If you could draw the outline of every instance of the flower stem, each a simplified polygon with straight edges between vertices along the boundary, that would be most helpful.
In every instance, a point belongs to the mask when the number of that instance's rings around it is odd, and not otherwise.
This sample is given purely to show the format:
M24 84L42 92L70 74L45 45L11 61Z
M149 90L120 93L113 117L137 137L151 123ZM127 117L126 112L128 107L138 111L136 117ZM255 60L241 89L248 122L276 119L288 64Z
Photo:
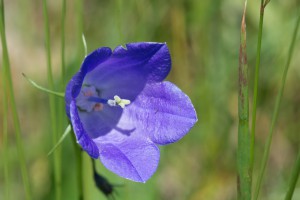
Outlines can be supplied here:
M273 132L275 125L278 116L279 108L283 94L287 74L292 56L296 40L296 38L299 26L300 18L300 14L297 20L293 35L289 50L287 62L285 66L282 78L280 87L279 92L276 99L276 102L273 115L272 117L271 126L269 130L269 132L266 144L264 150L263 158L259 175L256 186L256 190L255 192L254 199L258 199L259 194L265 170L269 156L270 149L272 140Z
M84 21L83 14L83 1L81 0L76 0L75 3L77 14L76 13L77 29L77 58L78 64L80 64L82 57L83 59L86 55L85 54L86 44L83 43L83 25ZM79 200L81 200L85 199L84 197L83 178L84 170L82 165L83 165L84 152L80 149L76 141L75 134L73 134L73 142L74 146L75 154L77 158L77 167L78 189Z
M47 60L47 70L48 82L50 90L54 90L54 84L52 72L51 59L51 55L50 34L50 30L47 5L47 0L43 0L43 11L45 23L44 29L45 27L45 44ZM56 200L62 199L61 198L61 170L60 163L59 158L60 160L60 153L61 152L58 151L54 152L54 174L55 188L55 192ZM49 98L50 108L51 126L52 124L53 145L55 145L58 139L58 135L56 119L56 102L54 98L54 96L50 95Z
M300 172L300 148L299 150L295 166L293 170L290 178L289 187L287 193L285 197L285 200L291 200L294 192Z
M76 157L77 165L77 173L78 191L78 198L79 200L83 200L84 199L83 196L83 178L82 161L83 153L77 143L74 132L72 131L73 132L72 137L72 142L73 144Z
M30 183L28 175L24 151L23 143L21 135L21 130L19 118L17 110L13 88L13 84L11 74L9 58L8 50L6 41L5 26L4 4L3 0L1 0L0 3L0 18L1 16L0 23L0 29L2 48L2 55L3 69L4 75L3 80L5 83L5 88L7 85L7 93L6 93L10 98L11 108L14 126L15 128L16 142L19 159L21 170L22 177L25 191L25 198L28 200L32 199L31 191L30 187ZM6 98L8 97L3 97Z
M265 10L264 4L264 0L261 0L260 15L259 25L258 36L257 44L256 59L255 73L254 82L253 100L252 113L252 118L251 137L251 162L252 168L253 170L254 160L254 151L255 141L256 121L256 115L257 103L258 83L259 76L260 62L261 48L262 34L263 30L264 12L264 8Z
M245 2L244 12L242 17L241 30L241 40L239 56L239 82L238 111L239 115L238 136L237 164L238 172L238 180L237 184L238 188L238 199L243 200L251 200L251 185L252 181L251 164L250 160L251 160L250 150L251 140L249 130L249 110L248 87L248 67L247 63L246 42L246 27L245 16L246 12L247 0Z

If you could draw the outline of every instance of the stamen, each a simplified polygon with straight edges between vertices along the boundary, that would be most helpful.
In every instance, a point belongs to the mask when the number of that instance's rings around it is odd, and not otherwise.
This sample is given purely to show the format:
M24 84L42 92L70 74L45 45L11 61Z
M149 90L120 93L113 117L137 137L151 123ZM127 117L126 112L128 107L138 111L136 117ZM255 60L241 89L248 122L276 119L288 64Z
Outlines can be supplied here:
M119 96L115 95L114 98L114 100L110 99L108 100L96 97L89 97L88 100L94 102L100 103L107 104L110 106L120 106L122 108L126 108L124 107L128 105L132 102L129 100L125 99L121 99Z
M115 102L122 108L125 108L125 106L130 104L132 102L129 100L125 99L121 99L119 96L115 95L114 98Z

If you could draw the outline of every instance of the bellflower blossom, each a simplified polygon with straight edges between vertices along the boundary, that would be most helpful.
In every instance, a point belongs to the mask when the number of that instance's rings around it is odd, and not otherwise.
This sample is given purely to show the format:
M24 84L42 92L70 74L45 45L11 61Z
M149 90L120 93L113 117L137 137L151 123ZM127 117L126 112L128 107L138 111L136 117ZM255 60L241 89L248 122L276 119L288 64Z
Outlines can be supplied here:
M160 153L157 145L164 145L178 141L186 134L197 121L196 113L189 97L173 84L167 81L163 81L169 73L171 68L171 59L167 45L163 43L140 42L127 44L125 48L121 46L116 47L113 52L110 48L104 47L97 49L85 58L80 69L68 83L65 94L66 112L72 124L78 144L94 159L100 159L106 168L120 176L138 182L146 182L155 172L159 162Z

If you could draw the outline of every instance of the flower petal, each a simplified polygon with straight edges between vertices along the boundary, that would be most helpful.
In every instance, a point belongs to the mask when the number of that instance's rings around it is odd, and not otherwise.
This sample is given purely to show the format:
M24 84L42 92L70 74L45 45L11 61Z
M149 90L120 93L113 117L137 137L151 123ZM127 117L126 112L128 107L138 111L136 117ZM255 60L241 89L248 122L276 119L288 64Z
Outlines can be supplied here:
M156 170L159 162L160 153L158 148L155 144L150 141L143 138L138 138L136 137L125 140L121 143L102 143L98 144L100 151L100 159L106 168L120 176L137 182L146 182L153 174Z
M95 138L100 137L105 135L112 129L116 128L116 126L119 120L122 113L122 108L120 107L113 107L106 105L104 105L102 110L98 112L83 112L79 111L79 115L84 128L88 134L91 138Z
M99 156L99 152L98 148L95 143L91 139L84 129L80 119L78 113L75 100L72 100L70 104L70 117L73 128L76 138L77 142L79 143L83 150L87 152L92 158L98 158Z
M171 60L168 48L165 43L147 43L143 42L141 43L131 43L126 45L126 49L120 46L115 49L111 57L92 71L86 75L84 82L87 84L93 85L103 92L102 94L104 98L110 98L117 94L118 96L132 100L133 100L148 82L159 82L166 78L171 68ZM126 95L128 96L121 96Z
M126 122L126 127L135 127L137 132L141 134L146 134L154 143L162 145L175 142L182 138L192 127L197 122L197 115L189 97L176 86L169 82L148 84L132 104L125 108L119 123L118 126L122 128L122 121Z
M68 83L66 89L65 95L66 111L67 115L70 120L70 104L72 100L73 99L77 97L81 89L84 78L88 72L89 72L99 65L110 57L112 52L110 48L107 47L103 47L96 50L87 56L83 62L80 71L76 73Z
M80 71L72 78L73 85L71 93L72 97L75 98L77 97L79 93L82 86L83 81L87 73L88 73L93 70L97 67L102 63L108 59L111 55L111 49L107 47L103 47L94 51L86 57L82 64Z

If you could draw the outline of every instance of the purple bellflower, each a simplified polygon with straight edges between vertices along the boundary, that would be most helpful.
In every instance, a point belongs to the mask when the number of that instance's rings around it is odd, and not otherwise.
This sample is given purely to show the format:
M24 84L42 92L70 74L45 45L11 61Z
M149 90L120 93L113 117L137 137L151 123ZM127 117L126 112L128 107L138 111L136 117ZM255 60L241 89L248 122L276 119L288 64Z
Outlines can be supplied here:
M95 159L99 158L106 168L120 176L138 182L146 182L155 172L159 162L160 153L157 145L164 145L178 141L191 129L197 120L196 112L188 96L172 83L164 81L171 69L171 60L168 48L165 43L140 42L127 44L125 48L121 46L116 47L113 52L110 48L104 47L97 49L85 58L80 69L68 83L65 94L66 112L72 124L77 141L82 148L91 157Z

